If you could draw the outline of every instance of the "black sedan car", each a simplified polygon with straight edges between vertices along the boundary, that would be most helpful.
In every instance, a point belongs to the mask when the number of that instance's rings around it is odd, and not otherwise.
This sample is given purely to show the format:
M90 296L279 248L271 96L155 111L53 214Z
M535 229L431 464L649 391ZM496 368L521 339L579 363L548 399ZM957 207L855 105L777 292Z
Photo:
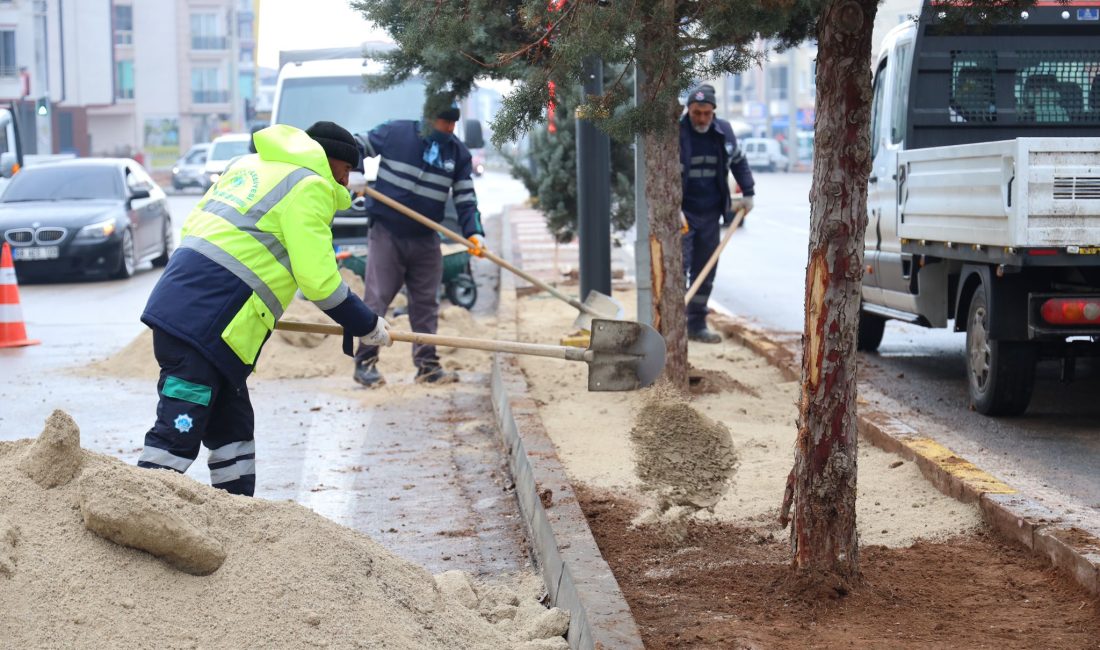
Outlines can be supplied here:
M11 245L17 274L22 278L92 275L129 278L139 264L150 260L156 267L165 265L173 247L173 231L165 194L136 161L128 159L92 159L88 158L45 163L20 170L10 181L0 199L0 236Z

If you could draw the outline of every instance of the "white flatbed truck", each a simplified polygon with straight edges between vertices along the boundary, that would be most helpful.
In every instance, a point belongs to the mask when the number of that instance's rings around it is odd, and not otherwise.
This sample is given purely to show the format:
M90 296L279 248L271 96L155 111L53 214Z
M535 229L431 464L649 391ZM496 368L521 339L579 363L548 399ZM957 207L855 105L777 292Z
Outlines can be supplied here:
M975 410L988 415L1019 415L1028 407L1039 358L1061 359L1064 379L1072 379L1077 357L1100 355L1100 53L1100 4L1041 2L1007 24L977 25L966 34L942 28L943 9L926 5L918 21L898 26L886 36L875 64L872 134L873 162L868 191L868 221L858 347L868 352L878 349L887 319L966 332L966 365L970 398Z

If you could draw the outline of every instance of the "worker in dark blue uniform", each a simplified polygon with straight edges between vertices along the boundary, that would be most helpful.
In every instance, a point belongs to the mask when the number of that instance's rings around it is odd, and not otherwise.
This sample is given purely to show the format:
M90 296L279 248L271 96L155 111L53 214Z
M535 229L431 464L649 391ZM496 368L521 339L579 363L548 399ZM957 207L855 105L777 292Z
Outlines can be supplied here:
M465 145L453 135L460 116L459 108L448 101L444 109L435 111L430 123L412 120L390 121L376 127L364 136L358 136L365 157L380 156L375 190L437 222L443 222L448 195L453 196L462 235L472 242L471 254L480 256L484 234L472 179L472 157ZM365 280L364 303L378 314L383 314L403 285L407 288L410 326L414 332L436 334L439 311L438 293L442 280L442 257L439 234L386 205L372 200L367 209L371 219ZM412 350L417 383L443 384L458 381L457 374L442 367L434 345L414 344ZM377 368L379 346L361 344L356 352L355 381L368 388L383 385L385 380Z
M679 137L683 194L682 213L687 231L683 236L683 253L685 273L688 277L688 287L694 282L719 244L721 224L730 225L733 219L728 174L732 173L743 194L739 208L747 213L753 209L754 183L751 171L728 122L715 116L716 101L714 88L704 83L689 93L686 114L681 118ZM689 340L705 343L719 343L721 335L706 328L707 306L716 272L715 265L686 307Z

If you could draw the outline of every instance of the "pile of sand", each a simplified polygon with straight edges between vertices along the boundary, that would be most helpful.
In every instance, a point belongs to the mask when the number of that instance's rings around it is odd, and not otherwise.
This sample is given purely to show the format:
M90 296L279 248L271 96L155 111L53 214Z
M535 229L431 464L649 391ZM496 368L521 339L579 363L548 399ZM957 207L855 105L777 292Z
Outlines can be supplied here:
M276 503L230 495L169 471L142 470L80 448L77 425L63 412L54 412L39 439L0 443L0 637L5 647L208 647L527 648L568 648L561 634L568 628L568 614L540 606L528 590L480 583L457 571L438 576L393 555L366 536L333 523L292 502Z
M256 364L255 376L262 379L295 379L351 375L354 361L343 353L341 337L276 330L265 345ZM108 358L77 369L79 373L97 377L137 378L155 381L160 371L153 353L152 332L146 329L123 349ZM438 335L483 338L488 330L465 309L451 305L441 308ZM389 380L399 377L412 377L415 373L409 343L395 343L392 348L382 351L378 367ZM488 369L489 353L445 347L438 350L444 367L455 370ZM281 320L334 324L325 314L309 301L295 298ZM387 317L392 329L410 331L408 316ZM345 281L355 290L355 275L344 268ZM403 299L395 299L394 306L404 305ZM358 280L358 291L361 296L362 280Z
M766 360L730 340L718 345L689 345L689 361L701 377L700 394L685 400L698 413L727 427L738 459L735 473L714 508L713 516L706 508L693 515L747 526L774 527L788 474L793 466L799 383L786 381ZM638 474L648 472L641 465L648 454L631 431L649 396L645 393L587 393L586 365L533 357L520 357L520 364L531 386L530 395L537 403L546 429L571 479L594 487L614 490L651 506L661 506ZM982 526L978 509L943 495L924 479L916 465L863 442L859 443L857 519L861 543L905 547L920 539L944 539L968 532ZM569 331L576 312L562 302L534 294L518 301L520 340L540 342L553 341ZM616 292L616 296L630 311L636 300L633 292ZM694 459L707 464L714 459Z

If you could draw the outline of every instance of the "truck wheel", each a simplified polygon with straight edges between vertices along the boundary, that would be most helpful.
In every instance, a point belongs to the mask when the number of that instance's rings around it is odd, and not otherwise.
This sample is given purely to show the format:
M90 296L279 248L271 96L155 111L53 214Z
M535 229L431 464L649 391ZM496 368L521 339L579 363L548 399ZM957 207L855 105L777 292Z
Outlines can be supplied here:
M979 287L971 301L967 323L966 346L966 361L969 396L976 411L988 416L1010 416L1022 414L1027 408L1033 389L1038 350L1032 343L994 340L990 338L989 331L990 315L984 288Z
M857 334L857 351L875 352L879 347L883 338L886 319L880 316L860 310Z

